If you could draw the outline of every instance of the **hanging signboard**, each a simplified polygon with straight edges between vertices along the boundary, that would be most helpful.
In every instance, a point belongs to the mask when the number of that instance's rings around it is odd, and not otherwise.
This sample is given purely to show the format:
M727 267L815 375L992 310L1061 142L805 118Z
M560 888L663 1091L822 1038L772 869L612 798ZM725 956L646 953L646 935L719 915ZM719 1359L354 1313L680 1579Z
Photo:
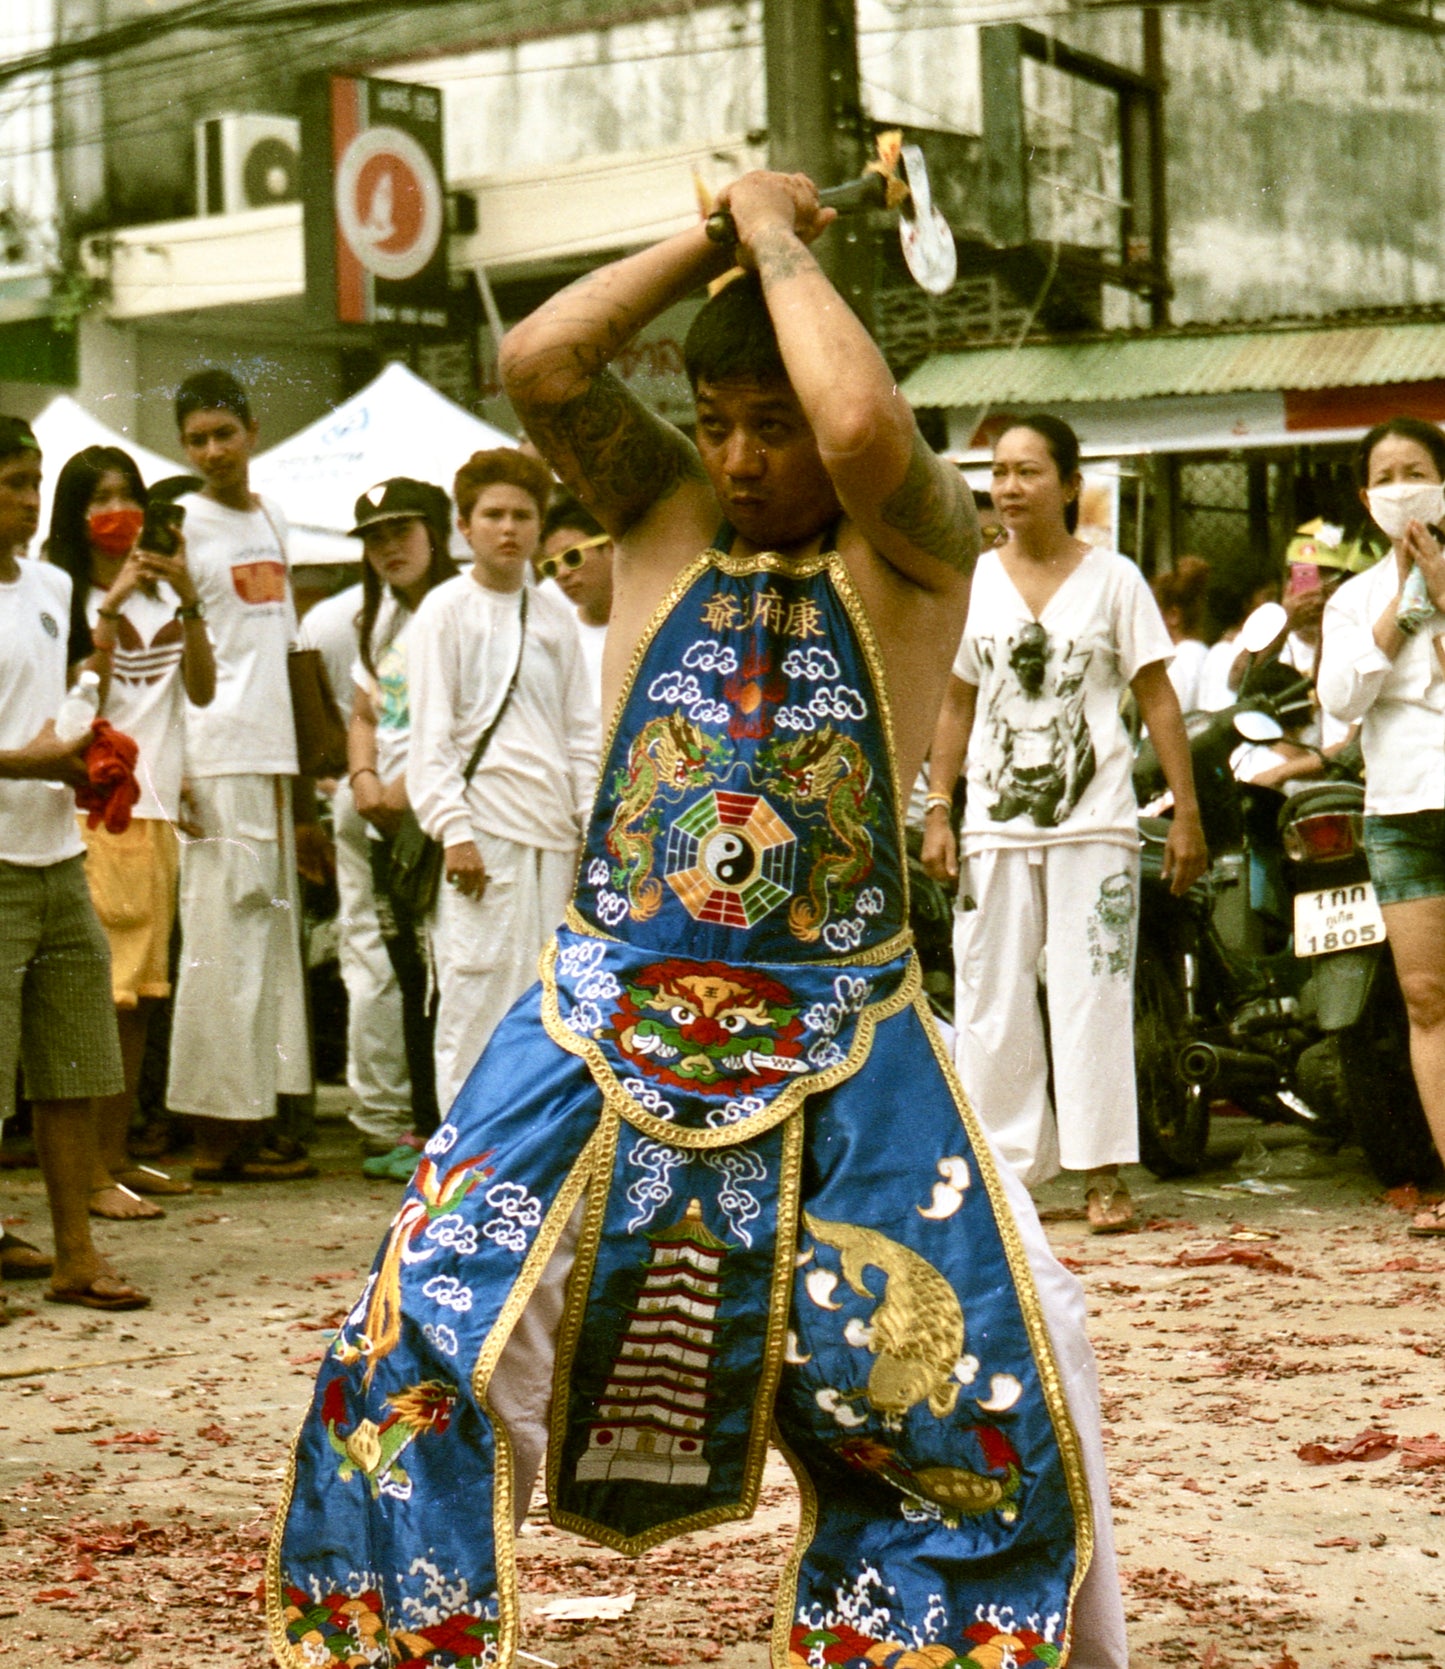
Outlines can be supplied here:
M441 91L426 86L358 77L328 76L312 82L303 105L302 162L308 304L317 322L444 328L447 324L448 286Z

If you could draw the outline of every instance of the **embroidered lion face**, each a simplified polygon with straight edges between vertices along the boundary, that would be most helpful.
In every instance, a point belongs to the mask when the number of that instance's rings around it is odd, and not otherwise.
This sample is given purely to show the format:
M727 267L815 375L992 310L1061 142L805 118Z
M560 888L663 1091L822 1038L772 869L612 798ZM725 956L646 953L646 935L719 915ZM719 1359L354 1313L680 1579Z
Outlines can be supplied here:
M791 1074L805 1070L799 1005L784 986L756 971L719 964L672 961L648 966L625 991L612 1018L619 1051L650 1078L672 1086L744 1094L778 1083Z

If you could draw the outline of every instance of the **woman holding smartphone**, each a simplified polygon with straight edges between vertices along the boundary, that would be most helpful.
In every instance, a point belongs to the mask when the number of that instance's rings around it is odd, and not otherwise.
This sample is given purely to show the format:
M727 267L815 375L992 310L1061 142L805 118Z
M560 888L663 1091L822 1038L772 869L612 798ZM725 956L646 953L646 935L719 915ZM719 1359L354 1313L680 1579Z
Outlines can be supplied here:
M116 1220L154 1219L165 1214L148 1196L187 1193L190 1186L131 1158L125 1145L133 1116L151 1004L170 994L169 948L176 907L178 851L175 827L180 811L185 699L204 706L214 695L215 662L186 560L179 513L146 515L148 496L135 462L119 447L94 446L68 459L57 481L47 549L49 559L70 574L73 583L68 656L72 681L86 667L100 673L103 716L137 743L140 793L129 828L120 835L82 825L90 892L111 946L113 995L117 1010L126 1085L124 1092L96 1103L99 1165L89 1205L93 1215Z
M1323 707L1343 723L1359 722L1366 774L1364 837L1369 866L1407 1011L1412 1069L1437 1150L1445 1158L1445 558L1438 532L1445 523L1445 435L1431 423L1400 416L1374 427L1359 445L1360 494L1372 519L1392 542L1390 554L1342 586L1325 607L1318 691ZM1410 1233L1445 1237L1445 1201L1417 1213Z

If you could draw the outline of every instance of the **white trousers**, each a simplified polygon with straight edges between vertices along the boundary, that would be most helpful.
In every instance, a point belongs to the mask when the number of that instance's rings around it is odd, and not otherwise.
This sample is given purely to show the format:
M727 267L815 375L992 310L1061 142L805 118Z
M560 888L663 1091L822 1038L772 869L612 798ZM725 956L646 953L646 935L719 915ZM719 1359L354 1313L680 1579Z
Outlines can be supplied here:
M481 899L470 899L444 883L428 927L438 991L435 1044L438 1108L445 1116L500 1021L519 996L536 980L538 959L547 937L563 920L573 888L576 854L532 848L480 832L473 834L489 876Z
M1029 1187L1046 1181L1061 1170L1082 1171L1139 1159L1133 1045L1133 975L1138 909L1138 855L1123 847L1095 841L982 851L964 861L958 899L975 905L955 914L957 1068L966 1092L1006 1161ZM1038 987L1042 979L1049 1018L1046 1037ZM1052 1059L1053 1105L1048 1089Z
M351 788L345 781L339 783L332 801L339 900L339 962L348 1001L347 1042L347 1082L358 1105L350 1114L350 1123L362 1133L383 1140L398 1139L410 1129L411 1092L402 1031L400 990L382 937L377 916L371 868L369 824L356 812Z
M305 1095L312 1086L300 936L300 916L289 779L253 774L192 780L189 792L203 832L199 838L181 836L179 916L182 936L181 966L174 999L167 1104L175 1112L231 1121L260 1121L274 1116L277 1093Z
M1032 1272L1082 1456L1092 1505L1094 1548L1091 1564L1076 1598L1070 1669L1128 1669L1128 1652L1101 1430L1101 1412L1095 1358L1087 1333L1085 1300L1081 1283L1060 1264L1050 1248L1029 1194L1006 1164L998 1162L997 1169ZM558 1329L584 1211L580 1203L500 1355L488 1389L488 1401L507 1429L514 1465L514 1516L518 1530L526 1516L546 1448Z

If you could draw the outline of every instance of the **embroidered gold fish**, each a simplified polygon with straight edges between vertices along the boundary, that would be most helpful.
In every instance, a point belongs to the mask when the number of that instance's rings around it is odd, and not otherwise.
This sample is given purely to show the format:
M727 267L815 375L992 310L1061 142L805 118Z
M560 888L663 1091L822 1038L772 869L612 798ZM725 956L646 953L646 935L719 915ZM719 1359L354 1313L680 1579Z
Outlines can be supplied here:
M954 1412L960 1388L952 1375L964 1347L964 1317L955 1292L941 1273L916 1252L868 1227L822 1221L803 1213L804 1224L816 1240L840 1252L843 1277L855 1293L863 1297L875 1297L862 1278L867 1265L881 1270L886 1278L883 1295L871 1317L865 1343L876 1358L865 1389L843 1395L864 1395L874 1409L894 1423L921 1401L941 1420Z

